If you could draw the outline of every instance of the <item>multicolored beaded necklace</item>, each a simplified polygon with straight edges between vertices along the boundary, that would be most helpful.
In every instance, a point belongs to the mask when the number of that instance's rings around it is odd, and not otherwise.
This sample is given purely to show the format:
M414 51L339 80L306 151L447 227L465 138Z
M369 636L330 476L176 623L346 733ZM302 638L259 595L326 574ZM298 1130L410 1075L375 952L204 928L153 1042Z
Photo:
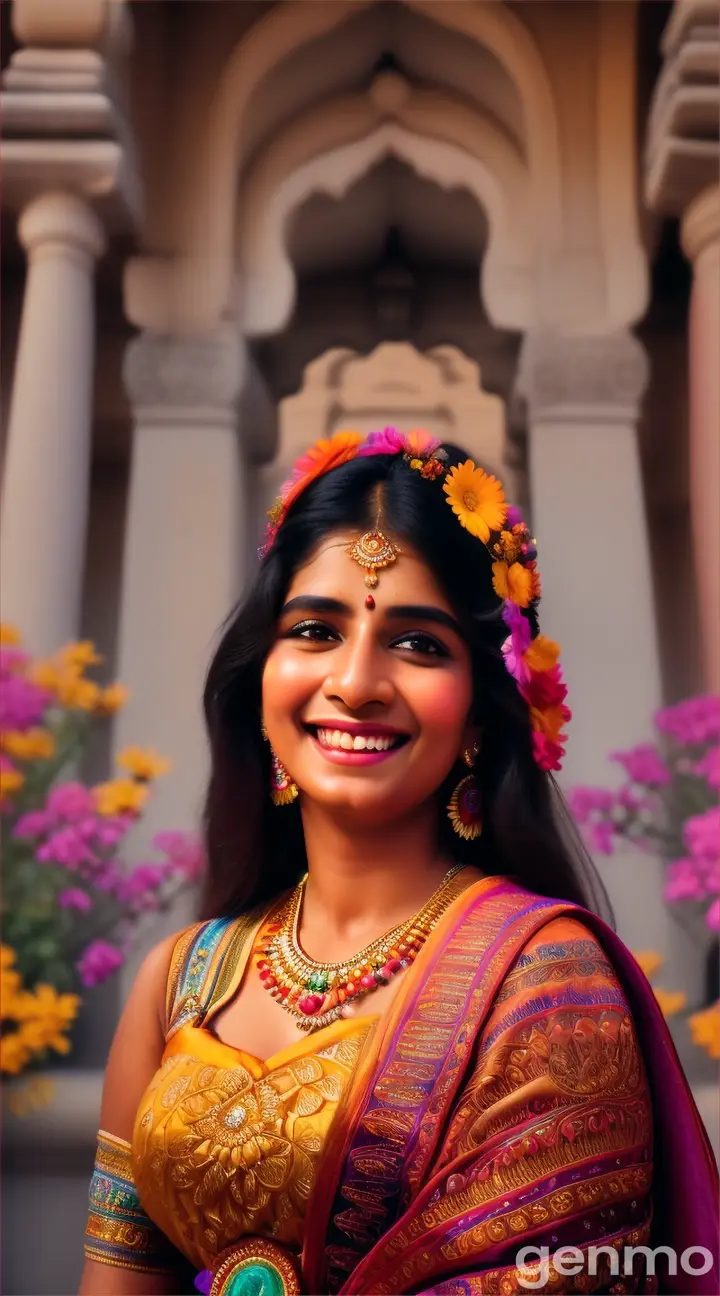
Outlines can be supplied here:
M465 865L457 864L449 870L439 887L417 914L394 927L372 942L351 959L336 963L321 963L310 959L299 946L298 930L307 874L295 888L276 920L268 926L268 942L257 965L261 980L268 991L295 1019L299 1030L311 1031L324 1027L340 1017L351 1015L353 1002L388 982L412 963L453 897L455 892L448 893L448 884Z

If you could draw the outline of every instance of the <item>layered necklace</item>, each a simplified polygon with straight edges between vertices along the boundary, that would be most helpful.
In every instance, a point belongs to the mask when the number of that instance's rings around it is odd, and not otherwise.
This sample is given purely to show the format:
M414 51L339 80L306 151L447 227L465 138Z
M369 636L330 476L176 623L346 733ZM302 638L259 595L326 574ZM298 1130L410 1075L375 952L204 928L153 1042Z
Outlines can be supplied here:
M412 963L456 893L449 884L465 866L459 863L450 869L437 889L419 912L376 939L350 959L335 963L323 963L310 959L300 947L298 931L307 873L295 888L275 920L268 924L266 944L257 965L260 977L267 991L295 1018L298 1029L308 1031L316 1030L354 1012L353 1003L388 982Z

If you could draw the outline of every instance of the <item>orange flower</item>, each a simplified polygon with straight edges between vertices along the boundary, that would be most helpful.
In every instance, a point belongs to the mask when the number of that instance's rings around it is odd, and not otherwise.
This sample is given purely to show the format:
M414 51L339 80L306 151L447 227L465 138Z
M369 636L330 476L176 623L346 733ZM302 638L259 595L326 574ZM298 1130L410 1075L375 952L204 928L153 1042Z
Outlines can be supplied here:
M532 573L525 567L519 563L513 563L509 568L505 562L495 562L492 567L493 575L493 586L496 593L503 600L510 599L521 608L527 607L532 600Z
M101 690L99 701L96 705L95 710L98 715L107 716L114 714L125 706L129 697L129 690L121 683L117 682Z
M429 452L434 451L440 444L440 439L434 436L424 429L411 429L405 436L407 448L407 453L414 458L423 458L428 456Z
M18 646L21 641L19 632L15 627L8 623L0 623L0 646L5 647Z
M720 1059L720 1000L709 1007L692 1015L688 1020L694 1043L706 1049L709 1056L714 1059Z
M560 645L540 633L531 643L523 655L523 660L531 671L543 671L548 670L555 666L560 656Z
M501 483L469 459L455 467L449 472L443 485L447 500L463 527L486 544L491 532L499 530L506 520L507 508Z
M667 1017L676 1013L684 1008L688 999L685 994L681 992L671 992L653 986L653 991L657 1002L664 1016Z
M166 758L160 756L152 749L143 749L137 746L129 746L117 755L116 762L120 767L126 770L136 779L143 782L148 782L167 772L171 768L170 763Z
M110 816L126 814L139 814L146 802L149 794L149 790L147 784L137 782L129 778L118 778L96 786L93 790L93 795L98 813L103 816Z
M283 515L299 495L313 480L334 468L355 458L359 447L365 439L362 433L350 431L341 431L329 438L320 439L300 458L296 461L290 481L281 491Z
M650 979L655 972L659 969L663 962L662 956L657 951L639 951L634 953L634 958L647 978Z
M542 733L552 741L558 741L562 729L569 719L568 709L561 704L555 706L551 706L541 709L532 706L530 710L532 727L538 732Z

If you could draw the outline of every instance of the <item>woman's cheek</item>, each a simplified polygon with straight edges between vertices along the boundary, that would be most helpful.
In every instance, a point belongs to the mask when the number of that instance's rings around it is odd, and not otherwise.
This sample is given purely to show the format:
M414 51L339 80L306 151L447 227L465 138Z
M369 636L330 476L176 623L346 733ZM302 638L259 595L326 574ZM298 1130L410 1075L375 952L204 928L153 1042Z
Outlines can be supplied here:
M413 700L413 707L420 729L430 734L442 734L447 739L454 738L456 731L459 736L465 725L471 702L471 697L467 681L459 675L438 672L431 675L421 689L416 682Z

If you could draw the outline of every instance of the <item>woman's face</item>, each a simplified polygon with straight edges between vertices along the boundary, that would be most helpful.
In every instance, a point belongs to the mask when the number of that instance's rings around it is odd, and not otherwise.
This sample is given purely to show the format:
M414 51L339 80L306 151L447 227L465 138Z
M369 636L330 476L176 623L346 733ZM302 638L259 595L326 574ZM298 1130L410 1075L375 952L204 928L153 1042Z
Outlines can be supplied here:
M441 784L473 735L468 723L472 697L471 657L447 598L427 566L407 543L396 561L381 572L373 594L375 609L368 609L364 572L345 550L357 536L339 532L325 540L293 578L276 629L276 639L266 661L263 677L263 715L271 744L304 796L326 808L380 822L401 816L427 800Z

